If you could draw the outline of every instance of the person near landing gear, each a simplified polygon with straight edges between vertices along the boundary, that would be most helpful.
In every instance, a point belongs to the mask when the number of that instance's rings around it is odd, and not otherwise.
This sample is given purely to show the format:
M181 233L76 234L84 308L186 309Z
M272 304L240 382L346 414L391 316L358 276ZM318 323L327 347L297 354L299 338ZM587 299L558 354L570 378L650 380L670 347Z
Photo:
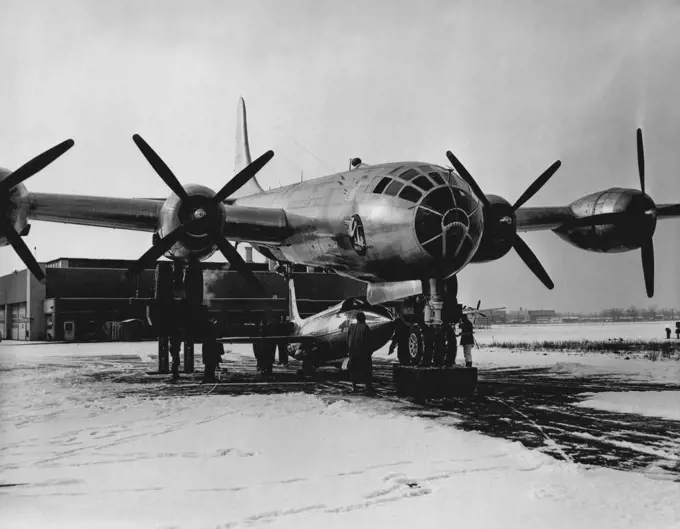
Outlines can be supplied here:
M398 359L401 365L409 365L411 359L405 353L408 349L408 334L409 326L404 320L402 315L398 314L396 320L395 318L394 332L389 349L388 356L392 354L396 348L397 350Z
M473 326L466 314L463 314L461 318L461 338L460 342L463 347L466 367L472 367L472 362L471 351L474 344L474 339Z
M356 392L358 383L362 383L366 385L366 393L373 393L372 380L372 366L371 331L369 327L366 323L366 318L364 312L357 312L356 317L357 323L352 323L349 327L347 333L347 342L349 358L349 369L351 377L353 391Z
M445 329L446 341L446 348L445 367L451 367L455 364L457 353L457 337L458 335L455 331L454 323L446 325Z
M202 357L204 365L204 374L202 382L207 383L216 383L217 381L215 371L218 367L224 353L224 349L223 344L216 342L217 334L216 324L214 322L208 332L202 348Z

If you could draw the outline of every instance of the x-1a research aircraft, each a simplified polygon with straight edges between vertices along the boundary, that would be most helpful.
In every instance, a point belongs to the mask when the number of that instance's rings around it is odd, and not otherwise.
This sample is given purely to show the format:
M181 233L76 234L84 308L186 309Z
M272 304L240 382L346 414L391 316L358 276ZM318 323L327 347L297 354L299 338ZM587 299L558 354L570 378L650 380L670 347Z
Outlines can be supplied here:
M419 305L417 320L438 345L455 311L443 310L444 300L456 299L457 275L467 264L499 260L513 248L544 285L553 289L553 282L518 232L550 229L577 248L598 252L620 252L640 249L647 293L651 298L654 286L653 236L658 219L680 216L680 204L656 204L645 192L644 156L641 130L637 131L638 166L641 190L616 188L589 194L563 207L522 207L558 170L560 161L554 163L512 204L500 196L485 194L461 162L450 152L445 153L454 169L423 162L395 162L373 165L355 163L353 169L264 192L254 175L274 156L269 150L251 163L244 102L239 100L235 174L217 193L199 184L182 185L169 168L139 134L132 140L172 192L166 199L96 197L28 192L22 183L74 146L72 139L59 144L12 172L0 170L0 245L10 244L38 279L45 276L21 237L28 233L30 219L153 232L153 245L130 270L134 274L164 255L190 268L219 249L228 261L258 289L259 283L229 241L247 241L265 256L280 263L313 266L368 282L368 301L373 304L421 294L426 302Z
M386 344L393 335L395 313L382 305L372 305L364 298L349 298L323 311L306 318L301 317L298 310L296 293L293 276L288 278L289 332L284 335L273 335L254 338L250 336L222 338L218 341L225 343L247 343L255 341L263 344L287 346L288 352L293 358L302 361L303 371L308 374L320 365L334 365L343 369L347 368L348 358L347 335L346 331L350 324L355 321L358 312L363 312L371 332L371 341L369 347L372 354ZM410 363L417 358L418 352L408 340L401 340L409 350L404 351L400 350L398 356L402 363ZM460 309L463 314L483 314L500 308L480 309L481 300L475 308L468 307Z

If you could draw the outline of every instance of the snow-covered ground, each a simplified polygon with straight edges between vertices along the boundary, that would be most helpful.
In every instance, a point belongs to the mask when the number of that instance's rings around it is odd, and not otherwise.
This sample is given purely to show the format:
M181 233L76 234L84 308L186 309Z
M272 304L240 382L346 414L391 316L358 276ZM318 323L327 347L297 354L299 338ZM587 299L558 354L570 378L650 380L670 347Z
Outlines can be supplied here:
M680 422L680 391L650 391L640 392L632 391L630 392L607 392L583 394L589 398L575 405L624 413L632 413L646 416L666 418Z
M479 329L476 333L476 337L479 343L490 343L495 340L499 342L508 341L524 341L597 340L622 339L637 340L657 340L661 341L666 339L665 328L671 328L673 340L677 342L675 335L675 321L655 321L653 322L619 322L605 323L551 324L494 325L488 329Z
M660 529L680 526L680 483L646 474L587 467L555 459L518 443L456 429L454 421L445 422L402 414L397 403L351 396L337 400L304 394L230 396L210 394L187 397L153 396L153 387L128 385L123 396L116 380L94 376L154 369L155 344L11 345L4 341L0 346L0 525L4 528L27 527L309 527L502 527L506 528L639 527ZM667 371L678 373L677 362L613 358L599 364L604 355L534 354L484 349L473 352L480 369L552 364L569 376L582 371L630 376L640 370L645 381L668 381ZM639 399L639 412L658 412L658 404ZM248 354L248 346L233 346L234 353Z

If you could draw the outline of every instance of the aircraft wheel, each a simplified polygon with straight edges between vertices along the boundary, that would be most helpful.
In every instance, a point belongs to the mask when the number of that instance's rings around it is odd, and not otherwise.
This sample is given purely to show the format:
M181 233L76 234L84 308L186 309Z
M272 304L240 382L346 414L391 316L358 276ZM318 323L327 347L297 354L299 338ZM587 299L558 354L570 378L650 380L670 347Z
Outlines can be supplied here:
M422 331L419 325L415 324L408 329L406 339L403 343L399 345L399 360L401 365L419 365L424 353L424 343ZM405 347L406 351L402 351L400 350Z

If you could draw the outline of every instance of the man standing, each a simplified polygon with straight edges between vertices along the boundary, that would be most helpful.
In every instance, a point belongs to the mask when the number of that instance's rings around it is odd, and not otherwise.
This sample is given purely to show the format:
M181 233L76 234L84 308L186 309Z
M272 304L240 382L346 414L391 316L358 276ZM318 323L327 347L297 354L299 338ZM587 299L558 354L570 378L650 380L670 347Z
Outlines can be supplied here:
M216 383L217 381L215 374L216 367L218 367L224 353L224 346L216 341L218 333L216 322L212 322L209 328L204 342L202 348L202 357L204 365L204 374L202 382L207 383Z
M393 354L394 350L397 349L397 356L401 365L410 365L410 356L408 353L408 334L409 326L404 320L402 314L398 313L395 321L394 332L389 349L388 355Z
M451 367L455 364L457 353L457 334L455 331L455 325L452 321L451 323L445 325L446 347L445 367Z
M366 323L366 318L364 312L358 312L356 315L357 322L350 325L347 332L347 343L349 358L349 369L352 383L353 391L356 392L358 383L365 383L367 393L372 393L372 362L371 333L370 329Z
M474 344L473 326L466 314L463 314L461 318L461 338L460 343L463 347L466 364L466 367L472 367L471 351Z

